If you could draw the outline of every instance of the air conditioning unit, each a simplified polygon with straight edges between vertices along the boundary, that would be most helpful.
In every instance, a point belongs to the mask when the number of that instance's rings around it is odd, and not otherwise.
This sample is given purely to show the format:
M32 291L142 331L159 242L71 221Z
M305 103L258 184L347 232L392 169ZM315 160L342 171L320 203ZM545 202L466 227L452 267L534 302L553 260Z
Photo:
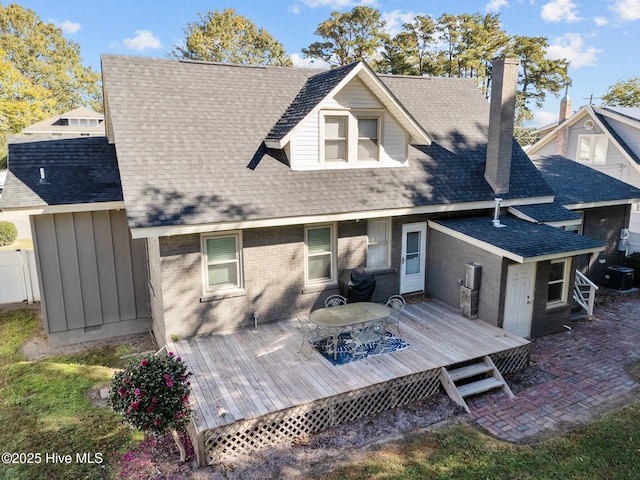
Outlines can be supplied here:
M608 287L617 290L628 290L632 288L634 283L634 272L633 268L621 266L611 266L606 269L605 278Z

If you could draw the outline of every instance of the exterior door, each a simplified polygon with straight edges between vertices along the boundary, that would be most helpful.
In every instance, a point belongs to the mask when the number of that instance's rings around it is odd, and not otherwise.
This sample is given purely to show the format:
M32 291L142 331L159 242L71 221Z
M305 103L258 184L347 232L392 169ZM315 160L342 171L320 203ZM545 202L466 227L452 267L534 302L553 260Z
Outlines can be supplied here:
M402 226L402 250L401 263L400 286L400 293L406 293L423 291L425 285L426 235L426 222L406 224Z
M505 307L503 329L511 333L524 337L530 337L533 301L534 272L535 264L523 264L521 265L510 265L508 268L508 278L505 302Z

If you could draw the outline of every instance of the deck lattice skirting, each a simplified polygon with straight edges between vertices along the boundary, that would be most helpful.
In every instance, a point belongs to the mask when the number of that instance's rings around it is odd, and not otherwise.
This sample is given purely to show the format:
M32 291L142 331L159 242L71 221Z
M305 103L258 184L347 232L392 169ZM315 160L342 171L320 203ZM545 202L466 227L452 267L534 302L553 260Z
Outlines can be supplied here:
M361 382L352 388L345 388L337 394L326 393L306 400L305 396L286 402L282 398L277 403L286 408L277 408L259 415L246 414L244 418L217 414L204 408L225 401L225 396L211 397L216 395L215 383L221 385L223 373L213 375L216 382L198 385L198 398L190 433L200 465L211 464L257 451L262 448L291 442L325 429L419 401L439 393L441 389L439 373L442 366L470 361L487 353L502 374L514 372L526 367L529 361L529 344L525 339L507 337L502 330L454 317L448 312L441 325L451 325L452 330L445 333L455 343L451 335L458 332L456 328L472 327L475 331L465 341L470 342L488 327L487 339L495 341L491 352L478 351L478 342L465 352L459 352L461 346L441 347L446 349L438 352L436 347L428 348L417 335L422 327L412 324L411 317L421 316L426 312L422 309L408 315L403 334L415 348L358 361L348 365L334 367L320 357L317 364L294 354L278 358L284 363L280 366L292 375L297 364L302 369L299 375L322 374L320 369L329 368L337 381L341 375L350 377L361 368L362 374L386 377L383 381L372 380ZM239 388L236 403L250 402L246 395L252 395L248 390L250 383L258 388L253 395L264 395L267 379L258 377L259 367L252 366L252 380L239 380L237 374L229 379L224 395L229 397L233 382ZM172 345L188 362L199 363L190 354L202 360L208 354L200 355L194 346L180 348L180 343ZM281 344L286 346L286 353L296 349L300 337L297 332ZM393 373L383 372L388 364L395 365ZM442 358L444 352L447 358L438 363L433 362L433 357ZM211 378L212 373L201 370L201 376ZM266 370L276 370L278 366L269 366ZM275 385L270 385L270 391L275 392ZM402 363L403 352L408 361ZM461 355L452 356L454 350ZM417 365L411 370L407 365Z

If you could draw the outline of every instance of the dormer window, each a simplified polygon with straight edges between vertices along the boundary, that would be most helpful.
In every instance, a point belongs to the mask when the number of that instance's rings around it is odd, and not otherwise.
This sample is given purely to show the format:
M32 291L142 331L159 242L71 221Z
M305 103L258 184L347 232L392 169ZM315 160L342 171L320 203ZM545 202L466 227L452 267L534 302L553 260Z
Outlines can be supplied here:
M320 135L323 140L320 144L324 147L320 153L321 161L328 163L341 162L378 162L380 158L380 132L381 112L355 111L324 111L320 113L321 122Z
M379 158L378 148L379 144L379 122L377 117L369 118L358 118L358 161L377 161Z
M325 151L324 160L327 162L343 162L347 161L347 116L326 116L325 119L325 143L324 141Z

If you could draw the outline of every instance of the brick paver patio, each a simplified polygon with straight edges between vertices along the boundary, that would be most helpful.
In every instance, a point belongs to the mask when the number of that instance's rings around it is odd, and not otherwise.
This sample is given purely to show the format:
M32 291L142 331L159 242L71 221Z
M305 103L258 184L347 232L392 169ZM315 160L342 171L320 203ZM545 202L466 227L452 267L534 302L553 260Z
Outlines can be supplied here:
M522 442L531 441L563 425L578 425L590 419L593 415L636 398L640 398L640 386L625 371L625 365L640 358L640 293L622 295L610 305L596 307L593 320L572 322L566 332L537 339L532 343L531 361L548 374L551 379L543 383L527 389L510 399L503 395L489 395L473 398L468 401L472 417L476 422L498 438L509 441Z

